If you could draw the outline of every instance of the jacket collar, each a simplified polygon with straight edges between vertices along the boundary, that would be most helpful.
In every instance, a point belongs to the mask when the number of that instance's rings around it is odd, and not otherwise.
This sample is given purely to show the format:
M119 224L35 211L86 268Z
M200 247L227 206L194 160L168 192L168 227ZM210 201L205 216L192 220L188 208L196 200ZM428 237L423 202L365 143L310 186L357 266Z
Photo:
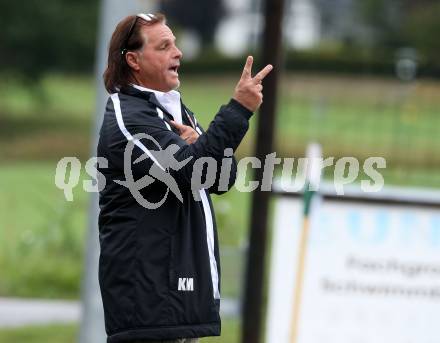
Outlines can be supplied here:
M127 87L122 87L120 90L121 93L132 96L144 99L153 104L157 107L161 109L163 113L165 113L170 120L173 120L173 116L163 107L157 99L154 93L149 91L142 91L132 86L125 86Z
M157 107L161 109L167 116L169 120L174 120L173 116L160 104L156 97L154 93L149 91L142 91L132 86L127 86L121 88L120 92L124 94L137 97L142 98L153 104ZM187 114L191 116L193 121L194 122L195 122L194 117L194 113L185 106L181 100L182 113L182 117Z

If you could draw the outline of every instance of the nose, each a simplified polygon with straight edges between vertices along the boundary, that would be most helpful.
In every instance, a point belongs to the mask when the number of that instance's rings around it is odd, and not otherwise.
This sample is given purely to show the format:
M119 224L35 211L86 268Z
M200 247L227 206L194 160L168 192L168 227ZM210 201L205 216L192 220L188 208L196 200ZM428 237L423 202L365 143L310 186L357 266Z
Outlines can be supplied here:
M182 58L183 54L179 48L175 45L175 58L181 59Z

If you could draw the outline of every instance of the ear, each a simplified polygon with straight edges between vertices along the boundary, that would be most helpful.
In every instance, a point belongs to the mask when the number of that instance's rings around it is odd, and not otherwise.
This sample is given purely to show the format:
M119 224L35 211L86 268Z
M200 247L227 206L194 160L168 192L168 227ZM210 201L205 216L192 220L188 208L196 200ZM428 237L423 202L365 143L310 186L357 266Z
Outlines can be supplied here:
M139 57L137 53L129 51L125 55L126 61L130 68L131 68L135 71L139 71L140 70L139 61Z

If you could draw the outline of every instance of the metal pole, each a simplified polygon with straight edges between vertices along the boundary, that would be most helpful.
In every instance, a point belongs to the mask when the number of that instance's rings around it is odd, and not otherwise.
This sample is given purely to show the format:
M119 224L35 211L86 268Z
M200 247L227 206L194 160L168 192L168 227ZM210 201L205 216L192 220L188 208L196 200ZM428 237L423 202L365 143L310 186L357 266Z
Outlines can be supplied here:
M257 190L253 193L251 216L250 237L246 274L245 295L243 309L242 343L260 343L262 338L263 300L264 272L266 248L268 209L270 193ZM281 64L282 32L282 24L284 5L284 0L265 0L264 13L265 22L262 49L262 65L270 64L274 65L274 70L264 79L264 101L260 109L258 120L258 126L256 138L256 157L264 161L267 154L273 152L274 125L275 121L278 81ZM263 167L255 171L255 179L261 183L263 175Z
M80 343L106 343L106 335L104 327L104 316L101 297L98 280L99 243L98 236L98 214L99 210L98 201L98 194L91 193L89 205L89 214L84 274L82 286L82 313L80 326L79 339ZM92 134L92 140L91 155L96 157L96 148L99 135L99 128L101 124L105 106L106 99L108 95L103 86L102 76L107 64L107 48L111 35L119 21L126 16L132 14L139 12L154 12L156 9L156 1L116 0L102 0L101 4L97 45L95 71L97 95L96 98L96 108L95 123Z

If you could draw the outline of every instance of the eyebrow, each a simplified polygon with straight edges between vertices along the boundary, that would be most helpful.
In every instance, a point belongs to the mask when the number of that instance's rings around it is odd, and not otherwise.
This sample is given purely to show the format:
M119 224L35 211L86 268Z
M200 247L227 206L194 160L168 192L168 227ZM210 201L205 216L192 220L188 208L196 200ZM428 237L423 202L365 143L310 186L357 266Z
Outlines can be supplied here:
M168 38L161 39L161 40L156 44L160 46L161 45L164 43L172 41L173 42L177 41L176 40L176 38L174 35L172 39Z

